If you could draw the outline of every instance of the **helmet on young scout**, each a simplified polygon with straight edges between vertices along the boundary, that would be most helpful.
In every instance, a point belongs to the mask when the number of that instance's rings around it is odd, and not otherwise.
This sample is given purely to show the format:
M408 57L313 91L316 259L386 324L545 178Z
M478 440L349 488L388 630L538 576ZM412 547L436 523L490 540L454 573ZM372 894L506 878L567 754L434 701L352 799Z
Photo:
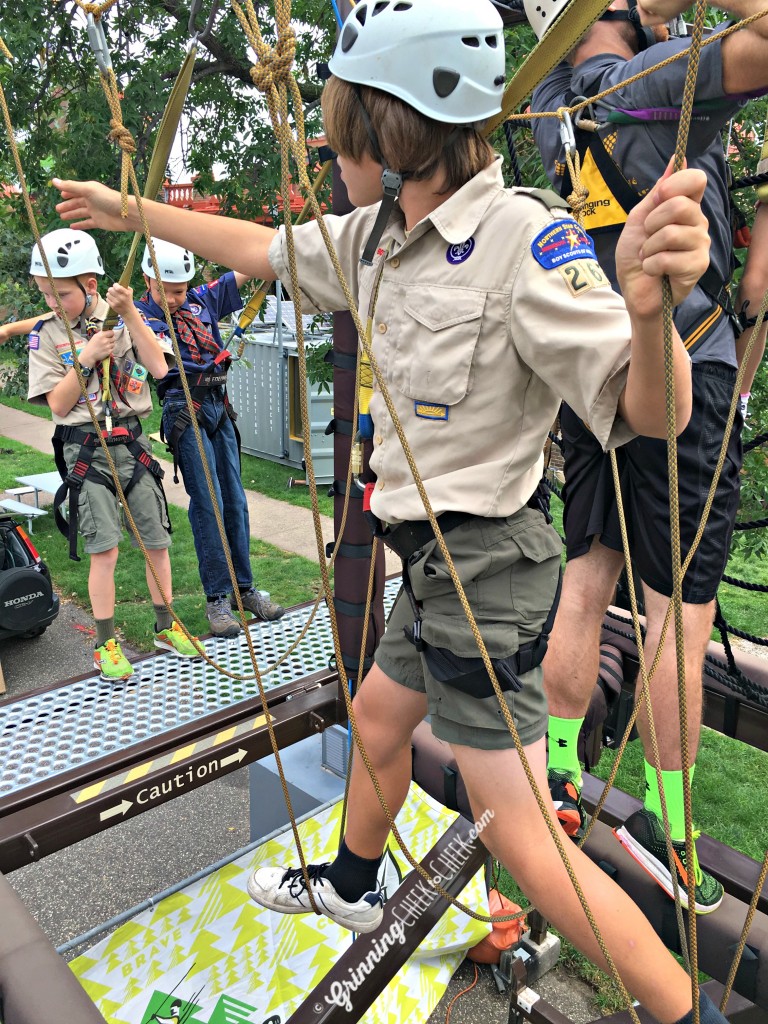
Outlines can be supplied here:
M68 228L61 228L48 233L41 237L43 252L48 262L52 278L68 278L90 273L102 276L105 272L102 258L94 239L86 233ZM39 246L36 242L32 250L30 268L30 275L45 277L47 273Z
M489 0L360 0L346 19L329 65L332 74L345 82L373 87L397 97L427 117L443 123L469 125L484 121L500 111L504 89L505 55L502 19Z
M152 241L160 274L160 280L169 283L184 283L189 281L195 276L195 264L193 254L188 250L175 244L152 237ZM149 252L149 247L145 246L144 254L142 262L142 272L152 279L156 279Z
M524 7L526 16L538 39L542 39L571 0L524 0Z

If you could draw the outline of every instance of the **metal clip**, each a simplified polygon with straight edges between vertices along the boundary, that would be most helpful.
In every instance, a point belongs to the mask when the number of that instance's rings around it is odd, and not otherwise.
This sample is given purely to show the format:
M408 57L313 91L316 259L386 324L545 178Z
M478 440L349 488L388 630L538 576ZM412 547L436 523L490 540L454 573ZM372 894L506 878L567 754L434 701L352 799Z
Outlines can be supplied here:
M560 138L567 154L576 155L576 143L573 125L569 111L562 107L558 112L560 119Z
M106 75L112 68L111 58L107 44L106 38L101 20L97 21L92 13L88 13L87 18L87 30L90 44L96 59L98 67L101 73Z

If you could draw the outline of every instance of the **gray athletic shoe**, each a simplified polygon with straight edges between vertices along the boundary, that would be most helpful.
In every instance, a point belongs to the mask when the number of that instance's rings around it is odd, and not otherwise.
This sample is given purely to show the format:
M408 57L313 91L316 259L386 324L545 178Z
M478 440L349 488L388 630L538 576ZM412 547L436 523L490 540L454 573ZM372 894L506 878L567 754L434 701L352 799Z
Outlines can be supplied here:
M222 596L206 601L206 612L213 636L230 638L238 635L241 630L240 621L232 614L227 596Z
M258 619L262 621L275 621L281 618L285 613L285 609L260 593L257 589L252 588L240 594L244 610L251 612ZM237 606L234 597L230 598L230 605L234 610Z

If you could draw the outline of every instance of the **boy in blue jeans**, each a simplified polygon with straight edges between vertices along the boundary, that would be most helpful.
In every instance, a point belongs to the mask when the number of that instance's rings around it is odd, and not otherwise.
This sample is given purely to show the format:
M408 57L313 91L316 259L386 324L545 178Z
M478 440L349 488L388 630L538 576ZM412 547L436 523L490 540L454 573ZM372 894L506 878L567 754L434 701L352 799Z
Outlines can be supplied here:
M216 505L223 521L244 609L263 621L277 621L285 611L254 587L249 553L250 533L248 506L240 475L239 438L235 425L235 414L226 394L226 375L232 358L223 345L217 321L242 307L239 289L248 278L230 271L211 283L192 288L188 286L195 273L194 256L189 250L154 238L153 243L167 302L196 411L201 437L214 488ZM162 430L190 499L188 513L198 559L200 576L206 596L206 613L214 636L235 637L242 627L232 611L237 605L231 590L231 578L178 369L174 367L157 387L163 405ZM161 342L170 344L170 333L148 249L141 264L148 293L136 304Z

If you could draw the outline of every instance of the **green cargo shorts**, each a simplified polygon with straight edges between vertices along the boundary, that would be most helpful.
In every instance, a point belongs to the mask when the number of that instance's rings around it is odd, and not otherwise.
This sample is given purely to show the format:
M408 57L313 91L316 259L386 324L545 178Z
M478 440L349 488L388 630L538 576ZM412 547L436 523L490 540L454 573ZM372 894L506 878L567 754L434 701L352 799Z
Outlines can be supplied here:
M444 536L490 658L506 658L538 636L554 601L560 566L561 540L539 511L525 507L509 517L497 519L472 518ZM426 693L433 732L439 739L480 749L503 749L515 745L496 696L476 698L433 678L422 655L404 634L404 627L413 625L413 613L407 596L402 590L388 620L386 633L375 654L375 662L386 675L407 688ZM431 645L447 649L459 657L478 658L478 648L436 541L432 540L413 556L408 569L414 594L422 609L422 637ZM540 665L521 676L521 692L505 691L504 696L523 745L530 745L546 734L547 708Z
M83 550L88 554L99 554L117 547L122 537L124 528L128 530L132 545L138 548L138 543L125 521L122 509L115 494L105 485L86 479L81 489L78 507L78 530L83 539ZM150 472L143 472L127 496L128 505L146 549L155 550L170 548L172 542L165 500L158 482ZM125 445L112 445L109 450L117 468L121 486L125 489L131 479L135 465L134 458ZM94 452L91 466L111 480L111 473L104 453L100 446ZM64 445L64 457L70 471L78 457L81 446L75 442ZM144 434L138 438L138 443L151 455L151 444Z

